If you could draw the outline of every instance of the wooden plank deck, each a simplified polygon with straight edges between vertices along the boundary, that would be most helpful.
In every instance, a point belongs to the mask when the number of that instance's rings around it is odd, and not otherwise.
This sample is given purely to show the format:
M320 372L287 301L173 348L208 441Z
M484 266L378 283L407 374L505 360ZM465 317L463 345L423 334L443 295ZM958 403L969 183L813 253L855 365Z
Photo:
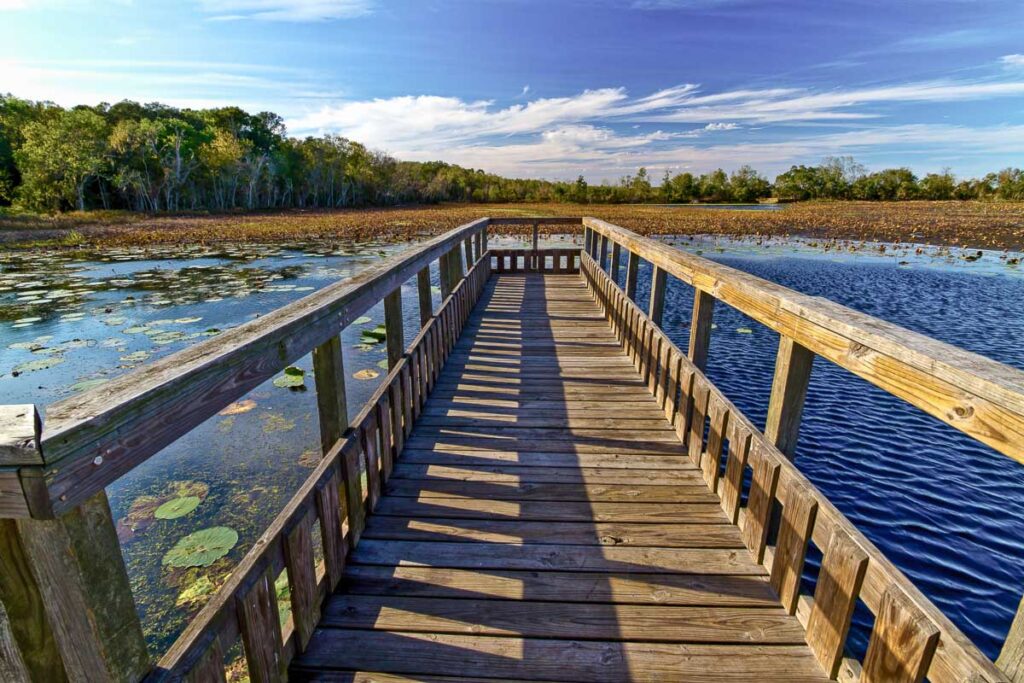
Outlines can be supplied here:
M578 275L494 274L438 381L347 566L337 593L329 599L307 649L291 663L291 677L300 680L560 680L827 681L806 642L804 627L783 610L762 566L756 563L677 438Z

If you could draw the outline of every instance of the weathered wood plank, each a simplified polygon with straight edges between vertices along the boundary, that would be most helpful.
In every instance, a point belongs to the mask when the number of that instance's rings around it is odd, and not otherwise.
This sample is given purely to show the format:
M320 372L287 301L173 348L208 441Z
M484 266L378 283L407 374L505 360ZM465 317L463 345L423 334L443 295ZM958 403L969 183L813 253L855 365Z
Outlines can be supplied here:
M312 529L313 515L307 514L298 520L290 530L286 530L284 540L284 554L290 593L292 617L300 651L305 649L320 618L319 595L315 573L312 538Z
M807 627L807 642L823 669L830 677L834 677L838 671L857 598L868 566L869 556L851 537L836 529L824 553L814 597L814 601Z
M405 351L402 301L401 294L401 285L384 298L385 328L385 339L387 348L388 368L393 369L402 358Z
M717 503L717 499L702 483L663 485L656 484L633 486L609 484L557 483L528 483L506 484L497 482L394 479L387 484L386 495L422 499L438 498L467 497L491 500L613 502L641 501L645 503L671 503L694 502Z
M279 616L275 592L273 587L274 581L269 568L257 577L248 591L238 598L237 603L238 620L243 642L249 678L254 683L282 683L287 680L286 662L284 658L283 645L279 623Z
M322 453L326 454L342 436L348 426L348 413L343 360L340 336L336 335L314 349L313 355L314 378L316 385L317 401Z
M939 641L940 631L913 603L904 593L894 586L883 595L881 608L877 616L863 665L861 683L921 683L924 679Z
M775 549L770 578L771 585L778 594L783 607L790 614L795 615L808 544L814 526L818 505L813 492L805 483L793 481L786 489L784 506Z
M329 590L333 590L339 582L343 573L347 551L342 533L342 526L339 493L339 486L342 480L336 465L334 472L316 491L316 503L317 513L320 523L322 545Z
M688 352L688 357L695 367L701 371L705 370L713 325L713 317L715 297L709 293L696 288L694 298Z
M750 431L739 421L734 420L731 424L731 430L725 475L721 487L721 499L722 507L729 521L734 524L738 522L744 474L749 454L752 438Z
M753 472L746 511L745 525L743 529L744 541L758 563L763 561L775 496L781 465L775 455L762 449L758 443L752 452Z
M22 404L20 405L0 405L0 466L43 464L43 459L39 442L41 423L36 407L32 404Z
M752 643L802 645L804 637L802 626L779 609L753 609L749 608L630 605L607 606L602 604L464 599L455 600L442 598L340 595L332 599L325 608L322 627L402 631L406 632L514 635L523 637L676 642Z
M629 249L627 264L626 284L625 291L627 297L635 302L638 277L639 265L640 258L639 254Z
M814 356L811 351L786 336L780 336L773 381L764 433L767 439L789 458L794 458L806 393L809 383Z
M1021 683L1024 679L1024 599L1023 597L1009 631L996 664L1014 683Z
M722 520L721 511L718 505L701 503L681 503L670 505L640 503L598 502L593 503L575 502L527 501L523 502L452 498L446 499L419 500L411 498L384 497L374 514L404 517L442 517L464 519L585 522L692 523L720 524Z
M454 672L476 680L498 677L595 682L613 680L656 681L673 679L701 683L719 683L724 680L747 681L785 681L789 683L816 683L826 680L804 646L715 645L606 641L588 641L446 634L395 633L380 631L329 629L293 666L297 674L335 669L350 670L370 670L421 675ZM523 652L530 652L529 660L522 659Z

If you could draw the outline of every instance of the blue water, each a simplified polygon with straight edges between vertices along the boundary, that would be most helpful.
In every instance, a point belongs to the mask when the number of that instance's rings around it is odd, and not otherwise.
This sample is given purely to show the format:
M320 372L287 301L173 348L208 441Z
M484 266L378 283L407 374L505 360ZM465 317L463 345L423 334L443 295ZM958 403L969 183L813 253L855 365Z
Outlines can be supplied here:
M1024 589L1024 467L820 357L814 361L795 462L814 484L990 657L997 657ZM820 296L1024 370L1024 321L1019 308L1024 299L1024 276L991 252L973 264L956 255L939 257L906 253L882 255L872 248L838 254L788 246L756 247L744 242L667 239L671 244L810 295ZM757 426L764 426L779 335L719 302L715 309L707 375ZM678 346L687 347L693 291L689 286L669 278L663 328ZM853 650L863 652L870 629L869 613L860 609L850 641ZM637 299L644 303L649 295L649 268L642 265ZM807 580L812 591L816 554L812 553Z

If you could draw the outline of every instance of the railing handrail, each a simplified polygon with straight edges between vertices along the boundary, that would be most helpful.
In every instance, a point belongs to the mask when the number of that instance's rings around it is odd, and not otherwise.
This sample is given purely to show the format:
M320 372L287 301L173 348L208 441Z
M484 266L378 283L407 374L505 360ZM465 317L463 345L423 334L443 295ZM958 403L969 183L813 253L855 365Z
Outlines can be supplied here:
M1024 371L1020 370L819 297L806 295L772 282L680 250L601 220L584 217L584 226L624 247L653 265L734 308L813 352L921 409L1018 462L1024 463Z
M436 259L488 227L489 219L484 217L398 253L352 277L326 287L295 302L152 363L146 364L101 386L48 406L41 441L46 500L53 515L71 509L240 397L334 335Z

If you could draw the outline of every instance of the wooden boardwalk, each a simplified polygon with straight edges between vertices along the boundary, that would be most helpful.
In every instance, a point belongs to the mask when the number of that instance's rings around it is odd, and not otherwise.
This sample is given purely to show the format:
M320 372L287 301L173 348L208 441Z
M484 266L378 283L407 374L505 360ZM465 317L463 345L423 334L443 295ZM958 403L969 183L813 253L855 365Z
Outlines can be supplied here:
M805 628L782 608L763 566L757 563L681 443L579 275L494 274L488 282L419 417L336 591L324 605L321 621L305 651L291 662L291 676L296 679L367 680L505 679L560 680L814 681L827 679L805 641Z

